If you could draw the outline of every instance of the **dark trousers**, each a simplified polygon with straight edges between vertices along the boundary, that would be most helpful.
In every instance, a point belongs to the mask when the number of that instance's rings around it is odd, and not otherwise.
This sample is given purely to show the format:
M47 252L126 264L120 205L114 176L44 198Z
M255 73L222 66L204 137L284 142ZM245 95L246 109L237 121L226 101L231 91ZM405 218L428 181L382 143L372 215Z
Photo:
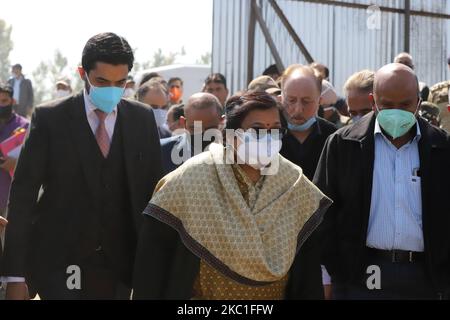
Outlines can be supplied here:
M81 288L69 289L67 283L71 274L66 273L66 269L56 270L45 277L40 277L36 282L36 290L40 298L44 300L130 300L131 289L126 286L118 279L116 274L112 270L103 252L96 252L90 257L79 264L81 279Z
M366 268L372 265L380 267L380 279L381 289L368 289L367 280L372 283L369 277L374 273L366 274L361 282L356 284L352 284L339 282L333 282L333 298L336 300L427 300L439 298L433 289L432 283L427 273L423 262L405 263L393 263L381 258L370 258Z

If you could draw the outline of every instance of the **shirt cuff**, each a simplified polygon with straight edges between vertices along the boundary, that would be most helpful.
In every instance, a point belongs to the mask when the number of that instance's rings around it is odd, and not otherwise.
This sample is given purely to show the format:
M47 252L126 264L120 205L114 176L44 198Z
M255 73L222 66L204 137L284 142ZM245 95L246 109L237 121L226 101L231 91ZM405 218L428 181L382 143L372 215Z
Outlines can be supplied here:
M326 269L324 265L321 265L322 273L322 281L323 285L331 285L331 278Z
M0 277L0 282L7 283L20 283L25 282L25 278L23 277Z

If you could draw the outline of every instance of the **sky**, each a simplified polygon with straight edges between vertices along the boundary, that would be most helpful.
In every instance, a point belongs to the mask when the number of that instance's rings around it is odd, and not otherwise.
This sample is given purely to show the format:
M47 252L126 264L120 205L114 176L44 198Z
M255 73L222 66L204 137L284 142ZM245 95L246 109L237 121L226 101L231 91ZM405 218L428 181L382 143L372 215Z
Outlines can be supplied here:
M212 40L212 0L76 0L68 1L46 0L15 0L2 2L0 18L13 27L12 36L14 48L10 55L11 64L18 63L22 64L24 74L30 74L42 60L52 60L55 50L59 49L68 59L69 66L75 68L81 60L81 54L86 41L92 36L101 32L114 32L126 38L132 48L136 49L136 61L141 62L151 60L155 51L160 48L166 53L180 51L183 45L187 54L176 61L180 63L194 64L204 53L211 52Z

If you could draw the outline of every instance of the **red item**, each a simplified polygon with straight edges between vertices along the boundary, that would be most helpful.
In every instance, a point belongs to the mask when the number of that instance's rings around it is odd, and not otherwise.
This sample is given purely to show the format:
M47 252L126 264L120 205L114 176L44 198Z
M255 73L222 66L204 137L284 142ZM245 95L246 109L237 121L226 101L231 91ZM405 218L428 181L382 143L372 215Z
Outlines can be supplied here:
M1 154L5 157L9 154L8 153L22 144L25 138L26 133L26 129L24 128L17 128L9 138L0 143L0 150Z

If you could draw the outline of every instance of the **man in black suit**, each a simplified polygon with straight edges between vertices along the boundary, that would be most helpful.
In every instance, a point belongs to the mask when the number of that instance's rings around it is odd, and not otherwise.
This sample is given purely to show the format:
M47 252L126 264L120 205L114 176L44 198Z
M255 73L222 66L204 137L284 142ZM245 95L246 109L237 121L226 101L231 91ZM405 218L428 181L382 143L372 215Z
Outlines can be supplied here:
M210 129L216 129L217 134L221 134L218 130L224 121L224 117L222 107L219 100L213 95L208 93L197 93L190 97L184 109L184 116L180 116L180 124L185 128L185 132L180 130L181 134L169 138L161 139L162 162L165 175L174 170L189 158L203 151L214 139L204 136L204 132ZM200 126L195 127L196 124Z
M160 149L158 133L152 110L139 103L121 99L127 80L127 76L133 65L133 51L125 39L112 33L103 33L92 37L85 46L79 72L86 84L84 91L78 95L55 101L36 109L30 127L30 131L21 153L13 179L9 201L5 246L1 276L7 283L7 299L25 299L37 292L42 299L100 299L129 298L137 235L141 224L143 210L150 199L153 190L162 173Z

